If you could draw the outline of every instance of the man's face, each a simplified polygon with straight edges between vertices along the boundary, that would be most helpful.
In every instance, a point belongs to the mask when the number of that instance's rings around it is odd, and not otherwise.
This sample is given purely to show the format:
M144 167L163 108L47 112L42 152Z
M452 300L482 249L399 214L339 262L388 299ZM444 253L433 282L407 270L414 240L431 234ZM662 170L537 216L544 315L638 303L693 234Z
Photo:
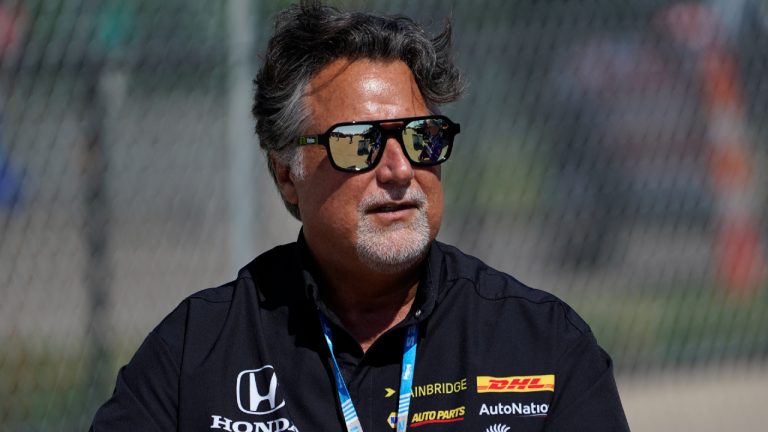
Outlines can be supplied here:
M305 175L300 178L292 174L288 182L279 182L285 198L299 206L307 242L317 258L333 266L364 265L379 272L393 272L413 266L425 255L430 241L436 237L442 219L443 199L439 167L412 167L397 140L388 138L380 161L374 169L361 173L339 172L332 167L323 146L305 146L301 148ZM309 83L305 98L312 117L306 134L323 134L331 125L342 122L410 117L430 114L409 68L402 62L361 60L355 61L337 60L320 71Z

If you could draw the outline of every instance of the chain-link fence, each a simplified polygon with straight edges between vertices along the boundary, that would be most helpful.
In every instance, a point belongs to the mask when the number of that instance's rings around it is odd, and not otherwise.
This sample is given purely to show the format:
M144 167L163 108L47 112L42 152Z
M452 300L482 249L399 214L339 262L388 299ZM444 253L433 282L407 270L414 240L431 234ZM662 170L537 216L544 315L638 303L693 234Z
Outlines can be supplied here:
M440 237L533 285L553 292L574 306L592 326L600 342L614 358L619 378L652 376L662 371L749 364L765 365L768 358L768 294L766 290L766 161L768 86L768 3L761 0L690 2L652 0L516 1L384 1L346 2L342 5L413 16L437 31L446 16L453 16L456 57L470 85L467 97L445 111L463 127L451 160L444 168L447 213ZM85 429L96 405L110 394L116 372L151 328L187 294L228 280L259 251L296 238L299 224L290 221L269 180L248 117L251 82L275 12L287 1L114 0L0 0L0 345L0 431Z

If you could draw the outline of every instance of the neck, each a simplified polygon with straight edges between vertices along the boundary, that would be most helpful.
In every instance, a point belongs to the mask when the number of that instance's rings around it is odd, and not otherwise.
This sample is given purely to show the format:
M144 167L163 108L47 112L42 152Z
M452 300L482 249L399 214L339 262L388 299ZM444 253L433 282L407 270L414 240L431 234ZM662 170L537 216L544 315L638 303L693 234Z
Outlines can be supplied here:
M361 272L358 265L356 271L350 272L348 268L334 271L325 271L325 266L321 271L324 283L323 299L336 314L360 345L364 352L384 333L403 320L407 315L414 301L420 277L420 266L399 273L391 274L373 273L369 268Z

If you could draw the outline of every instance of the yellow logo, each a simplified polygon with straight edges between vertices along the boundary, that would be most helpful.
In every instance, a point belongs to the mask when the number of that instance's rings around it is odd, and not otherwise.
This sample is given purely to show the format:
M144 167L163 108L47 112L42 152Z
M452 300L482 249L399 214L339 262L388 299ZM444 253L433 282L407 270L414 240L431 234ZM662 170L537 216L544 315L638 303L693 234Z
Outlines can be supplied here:
M467 390L467 378L463 378L454 382L437 382L414 386L411 392L411 397L414 398L437 395L446 395L456 393ZM396 394L395 390L391 388L385 388L385 398L388 398Z
M427 424L446 423L458 422L463 421L466 410L465 406L460 406L452 409L440 410L434 410L414 413L411 419L410 427L415 427Z
M393 412L390 413L387 420L388 423L392 429L395 429L397 424L397 413L393 411Z
M555 374L548 375L526 376L496 377L484 376L477 376L477 393L523 392L554 391L555 385Z

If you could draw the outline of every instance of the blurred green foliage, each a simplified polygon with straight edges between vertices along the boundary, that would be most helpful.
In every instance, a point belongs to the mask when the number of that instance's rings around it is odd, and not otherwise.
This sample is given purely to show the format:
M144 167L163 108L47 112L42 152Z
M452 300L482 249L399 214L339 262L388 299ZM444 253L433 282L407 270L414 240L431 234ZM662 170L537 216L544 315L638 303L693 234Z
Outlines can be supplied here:
M764 361L768 356L768 290L762 289L752 298L735 298L707 280L699 283L663 284L645 289L622 288L613 294L603 292L598 295L586 293L567 300L591 326L602 347L611 354L619 371L641 374L650 369L660 367L674 368L678 367L691 368L700 362L719 363L754 361Z

